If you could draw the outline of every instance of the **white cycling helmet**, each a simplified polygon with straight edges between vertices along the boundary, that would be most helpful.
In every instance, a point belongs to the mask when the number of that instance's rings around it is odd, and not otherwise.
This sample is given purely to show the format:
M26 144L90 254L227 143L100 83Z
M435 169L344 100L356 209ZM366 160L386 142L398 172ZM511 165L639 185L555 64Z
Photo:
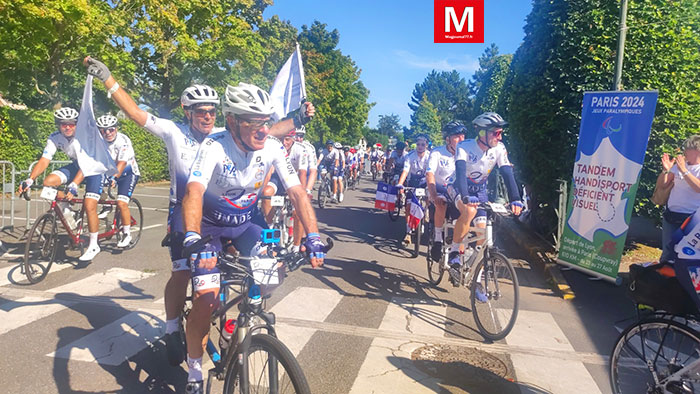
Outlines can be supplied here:
M96 124L98 128L108 128L116 126L118 123L118 119L114 116L110 114L106 114L106 115L101 116L96 120Z
M181 99L181 104L185 109L193 105L202 104L219 105L219 97L216 91L212 88L206 85L200 85L196 84L185 89L182 94Z
M295 134L300 135L304 135L306 134L306 130L304 125L301 125L301 127L296 129Z
M68 107L64 107L55 111L54 114L55 121L77 121L79 115L78 111L72 108Z
M334 145L334 148L338 149L342 149L342 144L338 142L337 141Z
M269 116L274 113L273 105L267 92L254 85L240 82L236 87L228 85L222 100L222 111L225 117L227 114L238 115L248 115Z
M498 127L502 128L508 125L508 122L503 119L498 113L492 112L485 112L475 118L472 123L476 131L485 130Z

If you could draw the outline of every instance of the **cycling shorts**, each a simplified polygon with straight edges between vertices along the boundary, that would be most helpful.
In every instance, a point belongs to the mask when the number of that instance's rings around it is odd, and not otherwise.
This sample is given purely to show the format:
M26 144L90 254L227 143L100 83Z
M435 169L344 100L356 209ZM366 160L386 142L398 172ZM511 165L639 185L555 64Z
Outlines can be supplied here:
M461 215L459 210L457 207L453 197L451 197L449 192L447 186L440 185L436 185L436 191L438 195L445 198L447 207L446 211L446 215L445 215L447 219L457 219Z
M274 195L278 196L282 196L286 194L286 190L283 184L277 175L277 173L273 173L268 184L269 186L273 187L275 191Z
M100 175L87 176L84 180L86 187L85 199L90 199L99 200L102 193L103 185L103 181L104 177L100 173Z
M487 185L485 182L480 184L476 184L468 181L468 192L470 196L477 197L480 203L484 203L488 202L488 198ZM473 224L485 223L487 219L487 212L482 208L478 208L476 216L473 220Z
M332 174L333 178L336 179L342 178L344 175L344 168L341 166L336 166L338 167L333 167Z
M58 169L53 171L51 174L58 176L61 180L61 184L66 184L73 180L79 171L79 167L77 161L73 161L73 162Z
M116 179L117 189L117 200L124 201L128 203L137 183L140 178L140 176L133 174L131 166L127 166L122 173L120 177Z
M223 227L209 224L202 220L201 227L201 237L212 236L212 240L207 244L207 250L221 254L225 241L230 241L233 246L242 256L247 257L256 256L265 251L261 241L262 230L268 228L261 214L256 210L252 220L235 227ZM211 269L205 269L191 263L191 274L194 291L198 291L210 289L219 288L220 280L220 271L218 266Z

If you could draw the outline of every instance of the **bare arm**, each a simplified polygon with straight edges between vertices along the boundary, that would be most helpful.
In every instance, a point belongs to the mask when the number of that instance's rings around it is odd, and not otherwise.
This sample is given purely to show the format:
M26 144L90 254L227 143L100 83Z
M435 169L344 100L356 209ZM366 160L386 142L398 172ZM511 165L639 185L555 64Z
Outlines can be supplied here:
M309 190L313 190L313 187L315 183L317 175L317 169L312 169L308 171L308 175L306 183L306 189Z
M118 161L116 165L117 169L116 173L114 174L115 178L119 178L122 174L127 165L127 162L125 161Z
M435 202L437 198L437 193L434 173L430 172L427 172L426 175L427 189L428 187L429 197L431 202Z
M41 157L38 162L33 168L29 177L30 178L34 180L42 173L46 170L46 169L50 163L51 160L44 157Z
M121 110L131 119L140 126L143 127L146 123L148 117L148 113L140 108L128 93L124 89L120 87L112 94L112 97ZM117 82L111 75L104 83L106 89L110 90Z
M700 193L700 180L691 173L689 173L682 177L696 193Z
M187 184L186 191L183 201L183 209L184 227L186 232L190 231L200 233L201 231L201 225L203 196L205 189L203 185L197 182L191 182Z

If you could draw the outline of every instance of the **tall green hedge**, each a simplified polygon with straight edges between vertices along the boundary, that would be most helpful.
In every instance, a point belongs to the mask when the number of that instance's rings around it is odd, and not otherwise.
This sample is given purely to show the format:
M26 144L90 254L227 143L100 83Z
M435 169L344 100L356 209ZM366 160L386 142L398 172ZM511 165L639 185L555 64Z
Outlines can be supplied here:
M13 110L3 106L0 110L0 160L11 161L15 166L16 170L27 170L30 164L39 158L49 135L56 130L52 112L48 110ZM162 141L130 121L120 121L120 131L129 136L132 141L142 176L142 181L152 181L169 179L167 153ZM67 160L66 156L60 151L53 159L60 160Z

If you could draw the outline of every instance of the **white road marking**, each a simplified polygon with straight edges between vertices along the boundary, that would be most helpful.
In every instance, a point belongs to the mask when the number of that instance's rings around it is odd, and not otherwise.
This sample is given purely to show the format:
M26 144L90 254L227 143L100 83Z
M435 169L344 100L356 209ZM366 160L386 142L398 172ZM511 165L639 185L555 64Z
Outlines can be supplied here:
M4 286L13 283L27 283L27 278L22 272L22 268L18 265L13 265L8 267L2 268L0 270L0 286ZM58 264L55 263L51 266L50 273L58 272L67 268L73 268L74 266L68 263ZM10 255L6 254L1 257L10 257L16 256L14 255ZM25 255L15 255L19 257L23 258Z
M538 387L554 394L579 392L584 393L600 393L600 390L582 362L549 358L535 355L511 354L511 359L514 367L518 382L525 383ZM550 313L520 310L514 328L505 339L508 345L521 346L525 345L539 348L565 352L574 352L574 349ZM526 393L532 392L525 385L521 385L521 392Z
M446 305L401 298L393 298L388 307L379 329L406 334L404 339L375 338L371 345L350 392L352 394L379 393L433 393L442 391L438 379L432 378L416 368L411 358L412 352L425 344L412 340L412 335L443 336L445 328Z
M167 195L162 195L144 194L138 194L134 193L133 196L138 197L158 198L162 198L169 199L169 196Z
M164 224L160 223L162 224L157 224L143 227L142 231L144 231L150 229L164 226ZM139 230L135 230L133 231L137 231Z
M277 317L284 318L303 317L309 320L323 322L333 310L341 300L343 296L334 290L303 287L299 287L291 292L276 304L270 311L274 313ZM292 352L296 357L317 329L295 327L277 323L276 328L278 336L282 341Z
M38 297L24 297L15 301L11 301L0 305L0 335L13 330L62 310L76 303L59 299L49 300ZM132 283L151 276L155 274L119 268L111 268L105 272L92 275L84 279L48 290L47 293L74 293L86 296L92 296L106 293L119 288L125 283Z

